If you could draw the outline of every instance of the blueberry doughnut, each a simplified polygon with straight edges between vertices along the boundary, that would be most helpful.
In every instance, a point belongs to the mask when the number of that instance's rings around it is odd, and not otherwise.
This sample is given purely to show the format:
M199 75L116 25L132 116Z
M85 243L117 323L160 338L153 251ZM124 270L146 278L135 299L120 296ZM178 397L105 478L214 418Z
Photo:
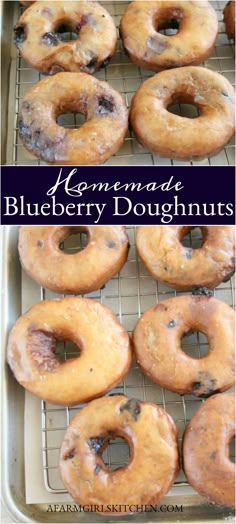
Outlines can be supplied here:
M225 7L223 12L225 25L226 25L226 32L229 39L231 39L235 40L235 1L233 0L227 3Z
M149 150L162 157L186 161L198 160L218 154L234 134L235 124L234 90L228 80L221 75L206 68L190 66L163 71L145 81L138 90L132 99L130 115L130 121L139 142ZM194 104L201 114L196 118L192 119L173 114L168 111L168 107L176 103Z
M21 263L28 274L42 286L55 292L62 293L85 294L101 288L121 269L127 259L129 246L127 235L124 226L22 226L19 232L19 242L18 246ZM82 231L88 234L88 241L84 250L68 255L58 247L70 234L75 234Z
M102 82L91 76L84 73L59 73L51 77L43 78L28 91L23 99L18 121L19 135L28 151L43 161L52 164L95 165L104 163L109 157L117 152L123 142L128 125L127 110L122 96L106 82ZM81 113L86 117L85 123L77 129L64 128L57 124L57 115L70 112Z
M199 287L213 288L222 282L227 282L234 273L235 267L235 226L201 226L203 238L202 246L196 250L189 247L184 247L181 242L184 237L192 228L191 226L170 226L140 226L137 231L136 240L137 249L140 257L147 270L154 278L163 282L171 287L187 291Z
M7 360L18 382L28 390L42 399L55 404L72 406L92 399L104 394L122 381L129 369L131 361L131 346L128 334L118 321L113 312L95 300L75 297L67 297L62 299L53 299L40 302L19 318L10 332L7 349ZM63 341L69 340L75 343L81 351L80 356L62 361L55 354L57 340Z
M215 395L204 402L196 412L186 428L183 441L183 464L185 473L188 481L193 487L198 492L210 502L234 508L235 504L235 466L229 457L229 448L230 442L235 434L235 393L228 393Z
M190 295L188 296L180 296L164 300L145 311L137 323L133 335L133 343L137 361L147 376L164 388L182 394L190 394L200 397L206 397L229 388L234 384L235 376L234 319L234 312L232 308L210 295ZM181 338L191 330L195 330L202 333L208 338L209 350L208 354L199 359L191 357L183 352L181 346Z
M116 48L117 38L116 27L110 15L99 3L92 1L67 1L58 1L45 2L41 1L34 2L21 16L14 29L15 36L14 41L22 56L30 65L42 73L54 74L60 71L85 72L92 74L102 66L107 65ZM60 34L70 32L76 34L76 39L68 41L63 41Z
M158 71L170 68L175 67L199 64L207 58L212 52L216 39L218 31L218 23L217 16L215 11L208 1L183 1L175 0L165 1L134 1L129 4L121 21L120 31L124 46L132 61L143 67L154 71ZM178 29L176 34L169 36L157 32L165 28Z
M61 446L59 465L60 472L63 483L75 501L83 505L93 506L94 510L100 513L122 515L137 511L137 507L158 503L171 487L178 473L179 467L177 432L175 425L171 417L162 409L156 405L148 402L143 402L120 395L104 397L91 402L74 417L67 430ZM130 460L128 465L112 471L103 463L102 454L110 440L120 436L127 441L130 447Z

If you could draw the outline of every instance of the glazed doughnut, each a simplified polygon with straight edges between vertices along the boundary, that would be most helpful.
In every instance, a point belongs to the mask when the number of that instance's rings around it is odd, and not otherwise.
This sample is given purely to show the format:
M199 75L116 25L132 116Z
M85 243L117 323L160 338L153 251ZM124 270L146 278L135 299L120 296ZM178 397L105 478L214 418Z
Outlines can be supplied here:
M234 1L229 1L226 5L223 12L224 16L224 20L226 27L226 32L229 39L231 39L235 40L235 1L233 0Z
M84 73L59 73L51 77L43 78L28 91L24 96L18 121L19 135L28 151L47 163L58 164L86 165L90 164L94 165L104 163L109 157L117 152L123 141L128 125L127 110L123 99L120 94L111 87L107 82L103 82ZM70 112L81 113L86 117L85 123L78 129L64 128L57 124L56 118L61 114Z
M74 417L65 435L61 448L59 465L61 477L65 486L75 501L83 505L90 505L100 513L106 513L110 505L109 515L113 513L111 506L115 506L120 515L137 511L137 506L157 503L171 487L178 473L179 467L177 437L177 430L171 417L162 409L156 405L148 402L143 402L120 395L105 397L91 402ZM102 454L110 439L121 437L127 441L130 447L130 461L128 465L112 471L103 463Z
M162 157L187 161L192 160L198 160L215 155L220 151L233 135L235 127L234 114L234 90L228 80L221 75L206 68L189 66L181 68L164 71L146 80L137 91L132 100L130 115L130 121L138 140L144 147ZM175 103L186 103L195 105L199 110L201 116L191 119L170 113L167 108Z
M181 242L185 235L193 228L190 226L177 226L169 225L167 226L142 226L137 229L136 242L138 252L141 259L149 273L155 278L174 288L185 290L190 290L196 287L204 287L213 288L222 282L227 282L234 273L235 265L235 230L234 226L201 226L203 239L201 248L193 249L190 247L184 247Z
M188 296L179 296L164 300L145 311L136 325L133 335L134 350L136 354L137 361L147 376L164 388L182 394L192 394L198 397L206 397L214 393L226 390L234 384L234 312L232 308L212 296L190 295ZM207 355L199 359L188 356L181 348L181 338L191 330L198 331L206 335L209 345L209 351Z
M127 234L123 226L24 226L20 228L18 249L22 266L31 277L42 286L55 292L62 293L85 294L101 288L121 269L127 259L129 246ZM75 234L82 231L88 234L88 242L86 248L76 253L68 255L59 248L60 243L71 234Z
M128 334L118 321L112 311L95 300L75 297L68 297L61 299L45 300L32 307L29 311L19 318L10 333L7 349L7 360L18 382L28 390L46 401L57 404L70 406L88 401L105 393L121 382L128 371L131 361L131 347ZM59 360L55 354L57 340L63 341L69 340L75 343L81 351L80 356L63 361Z
M92 74L102 66L106 66L115 51L117 40L116 27L109 13L99 4L93 1L58 1L45 2L41 1L34 2L21 16L14 29L15 35L15 44L19 49L22 56L30 65L42 73L54 74L60 71L85 72ZM63 41L61 37L61 32L72 32L78 36L75 40Z
M175 67L198 64L205 60L212 52L216 39L218 31L218 22L216 13L208 1L182 1L176 0L166 1L142 1L136 0L128 5L127 9L121 21L120 30L124 46L130 57L133 61L142 67L157 71ZM169 36L161 34L158 31L169 27L178 30L177 34Z
M207 399L199 408L189 423L185 432L183 442L183 454L184 470L188 480L195 490L212 502L225 506L234 507L235 503L235 467L229 456L229 448L230 442L235 434L235 393L228 393L223 395L219 394Z

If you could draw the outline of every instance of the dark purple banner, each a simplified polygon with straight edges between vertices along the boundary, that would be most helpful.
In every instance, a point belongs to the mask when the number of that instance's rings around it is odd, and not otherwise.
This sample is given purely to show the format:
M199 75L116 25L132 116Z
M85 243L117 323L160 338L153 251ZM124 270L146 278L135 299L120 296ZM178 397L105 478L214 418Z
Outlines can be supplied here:
M84 225L94 224L107 225L172 224L205 225L231 225L235 223L235 211L234 206L235 184L234 167L203 166L163 167L118 167L28 166L3 166L1 177L1 223L12 225L28 224L33 225L55 225L59 224Z

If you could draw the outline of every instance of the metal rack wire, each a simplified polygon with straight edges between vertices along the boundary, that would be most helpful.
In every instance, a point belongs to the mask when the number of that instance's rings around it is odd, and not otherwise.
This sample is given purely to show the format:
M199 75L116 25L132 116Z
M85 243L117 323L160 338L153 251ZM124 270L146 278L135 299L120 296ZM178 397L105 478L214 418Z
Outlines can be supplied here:
M128 108L134 94L143 82L154 73L139 67L131 62L124 50L119 37L116 52L109 66L95 74L98 79L105 80L121 93L124 98ZM13 144L11 156L6 162L12 165L46 165L34 157L24 148L18 135L18 115L22 99L26 91L43 76L29 66L17 51L16 60L16 81L15 92L10 96L10 100L15 98L16 102L13 127ZM226 2L219 0L211 2L217 13L219 21L219 33L213 53L202 65L220 73L224 76L234 85L235 80L234 73L234 50L226 35L222 12ZM149 152L138 143L131 128L129 128L122 146L118 153L107 161L105 165L199 165L199 162L182 163L168 159L163 159ZM216 157L201 161L201 165L234 165L235 161L234 146L234 137ZM114 18L118 33L120 19L128 3L126 0L109 0L101 2ZM61 115L58 121L61 125L68 127L77 127L81 125L84 119L80 114ZM172 107L172 111L183 116L196 117L196 107L188 104L177 104Z
M127 227L130 244L128 260L118 275L108 282L104 288L87 296L99 301L113 310L119 320L131 335L138 319L144 311L156 303L168 298L182 294L155 280L148 274L139 258L135 245L135 237L136 231L134 227ZM109 393L121 393L131 397L153 402L165 409L173 418L179 431L179 442L180 448L184 430L186 425L200 405L202 400L190 395L181 396L158 386L144 375L133 358L132 366L124 381ZM44 476L45 489L52 494L56 495L66 493L58 472L59 449L67 427L72 418L82 406L68 407L56 406L42 400L41 407L42 456L42 465ZM110 442L103 457L104 461L110 468L115 469L129 462L129 449L127 443L120 439ZM201 333L193 332L182 339L182 347L191 357L200 358L206 354L208 350L207 338ZM215 289L214 295L234 308L234 293L233 280L222 284ZM73 253L86 245L86 236L82 233L68 238L63 248L69 253ZM194 248L201 246L201 232L200 228L194 228L184 240L185 245L190 245ZM66 342L59 347L60 358L68 358L78 355L72 343ZM182 469L174 486L180 487L188 485ZM41 288L41 299L50 298L56 295L47 290ZM30 289L24 289L23 293L30 293Z

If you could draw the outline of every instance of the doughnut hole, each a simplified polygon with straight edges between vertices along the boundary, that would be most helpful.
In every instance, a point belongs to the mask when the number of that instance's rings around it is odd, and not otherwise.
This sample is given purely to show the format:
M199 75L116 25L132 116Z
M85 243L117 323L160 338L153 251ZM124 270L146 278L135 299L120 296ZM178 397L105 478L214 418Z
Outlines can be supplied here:
M175 103L168 106L167 111L175 115L180 116L185 118L194 119L199 117L199 110L197 106L193 104L181 103L177 104Z
M60 242L59 247L65 254L72 255L81 251L85 249L88 244L89 238L86 229L80 228L76 228L71 230L70 229L68 236Z
M57 341L56 344L56 349L54 354L56 357L61 363L71 358L79 357L81 353L81 348L78 347L74 342L67 340L63 341Z
M190 357L196 359L204 358L208 354L209 350L208 339L202 332L196 331L194 329L190 329L181 337L181 347L182 351Z
M118 436L117 438L112 438L108 440L102 454L102 459L106 467L113 471L121 468L126 466L130 461L130 448L128 442L122 437Z
M83 125L86 121L86 116L85 114L74 112L76 113L63 113L57 116L57 124L61 127L68 128L77 129Z
M167 36L173 36L179 32L181 24L184 14L182 10L180 9L165 9L163 13L161 10L158 14L158 20L155 20L154 25L155 30L159 33L163 34Z
M189 227L191 226L183 228L182 233L183 236L180 236L180 243L185 247L190 247L193 249L200 249L202 246L207 234L205 228L197 227Z
M229 455L230 461L234 463L235 465L235 436L233 436L229 443Z

